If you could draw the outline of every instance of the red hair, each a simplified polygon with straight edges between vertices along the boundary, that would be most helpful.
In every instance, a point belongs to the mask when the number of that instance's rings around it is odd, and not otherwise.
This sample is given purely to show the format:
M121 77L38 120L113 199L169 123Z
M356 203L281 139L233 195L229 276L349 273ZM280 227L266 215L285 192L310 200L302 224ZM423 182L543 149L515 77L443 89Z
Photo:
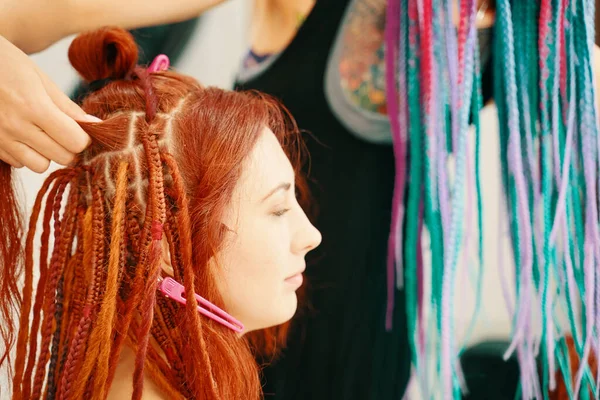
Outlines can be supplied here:
M223 247L224 231L221 221L247 157L265 126L276 134L297 172L301 169L303 146L294 120L276 100L256 92L234 92L200 86L194 79L172 72L149 73L137 64L137 48L131 35L118 28L108 28L76 37L68 52L72 64L87 81L110 79L109 83L83 100L82 109L104 120L100 124L80 123L92 139L92 145L68 167L52 174L45 182L36 199L26 238L23 297L19 298L20 223L12 190L0 205L4 233L0 251L3 260L0 311L9 324L1 333L9 350L14 329L10 323L10 307L21 310L12 398L106 398L124 344L136 352L133 398L141 398L144 372L148 374L163 392L171 398L224 399L258 399L262 397L258 366L254 356L271 357L284 343L288 324L249 334L240 339L233 331L198 315L194 299L183 308L156 294L157 280L162 271L162 238L167 240L175 278L184 284L188 300L196 293L224 307L209 262ZM35 229L44 202L42 244L39 265L40 276L30 324L33 287L33 245ZM297 173L298 193L306 200L306 182ZM0 184L10 183L10 168L3 164ZM53 220L54 248L48 245Z

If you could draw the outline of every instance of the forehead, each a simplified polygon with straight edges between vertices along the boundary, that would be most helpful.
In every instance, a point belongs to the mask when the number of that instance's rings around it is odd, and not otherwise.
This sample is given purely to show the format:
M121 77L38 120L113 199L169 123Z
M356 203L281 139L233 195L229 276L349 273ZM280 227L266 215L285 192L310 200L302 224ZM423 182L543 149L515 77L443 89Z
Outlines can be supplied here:
M260 202L268 192L281 183L288 182L293 184L294 172L290 162L288 158L275 135L269 128L265 127L261 133L259 138L255 146L249 155L245 163L246 164L236 188L236 190L243 198L256 202Z

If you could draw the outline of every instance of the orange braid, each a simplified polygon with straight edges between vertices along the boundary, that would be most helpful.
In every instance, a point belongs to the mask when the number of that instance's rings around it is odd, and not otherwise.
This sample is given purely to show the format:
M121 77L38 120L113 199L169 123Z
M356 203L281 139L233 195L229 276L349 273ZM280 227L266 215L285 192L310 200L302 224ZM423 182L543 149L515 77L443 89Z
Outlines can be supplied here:
M107 387L110 387L116 371L116 366L118 362L121 350L123 346L128 332L133 319L133 314L139 303L140 295L143 288L143 285L145 270L141 264L139 264L132 285L129 298L125 302L119 324L120 329L117 330L116 335L111 353L109 364L109 375L107 381Z
M92 189L92 233L92 279L90 289L86 303L86 310L95 315L101 297L105 264L105 246L104 242L105 232L105 215L103 195L99 186L94 185ZM92 332L88 331L83 333L88 344L85 350L85 355L82 366L78 374L74 385L71 390L73 398L81 399L85 391L88 380L92 374L99 350L99 343L92 343L88 341ZM96 324L91 324L92 331L98 328Z
M142 261L147 256L140 253L147 253L146 249L149 244L149 239L145 239L150 233L149 224L146 224L141 230L138 218L136 216L140 211L136 204L132 204L127 207L130 211L127 221L127 234L130 239L129 246L133 254L134 259L138 260L134 266L138 267L133 269L134 273L133 278L129 284L128 296L123 299L124 302L121 307L121 311L117 322L116 335L111 353L109 364L109 374L106 383L108 389L112 383L121 351L130 328L134 312L138 307L144 282L146 270ZM151 211L149 207L146 210L146 221L150 220Z
M174 376L178 382L178 386L182 388L182 393L187 393L188 388L187 388L184 368L182 359L180 356L181 352L177 345L180 341L181 337L178 334L177 328L174 322L176 313L175 309L176 305L175 303L163 297L159 296L157 302L160 310L163 333L166 334L169 346L163 349L168 360L174 372Z
M100 311L97 318L96 324L98 328L94 330L90 338L90 346L99 346L99 351L92 393L102 400L105 396L106 382L108 375L109 360L112 341L111 333L113 328L118 292L118 280L119 266L122 259L122 251L124 240L124 220L127 189L127 177L128 163L121 162L118 170L116 184L116 192L112 220L111 238L106 290Z
M82 312L83 306L82 299L86 298L86 293L85 289L87 285L85 278L85 266L83 262L84 247L83 246L83 233L82 229L85 217L85 211L78 209L78 223L79 227L78 231L78 244L75 257L72 258L73 265L71 289L67 301L69 301L69 324L67 329L67 333L64 338L63 359L61 373L58 379L57 398L61 398L61 395L64 391L63 383L65 375L67 374L70 350L72 344L78 329L79 322L82 317ZM72 358L71 363L68 368L72 368Z
M71 258L71 248L72 250L75 234L75 221L77 214L77 206L78 194L76 190L71 190L64 214L64 219L72 221L72 226L69 233L67 233L66 242L64 246L59 246L58 258L61 260L60 268L62 272L59 275L59 279L56 294L55 311L54 315L55 321L55 330L52 337L52 341L48 373L47 396L55 397L57 383L56 379L57 371L57 365L59 362L59 348L61 340L61 334L64 335L62 328L64 318L65 302L64 294L65 276L65 270ZM55 204L55 213L60 212L60 204Z
M184 384L186 381L182 358L178 355L180 354L175 343L179 343L181 338L174 322L176 318L178 307L174 302L169 301L162 297L159 297L158 304L160 311L163 334L167 335L168 343L173 347L165 349L165 353L174 371L176 379L181 387L188 386ZM177 224L172 210L168 207L167 212L167 222L165 225L165 234L169 248L171 265L173 269L175 279L180 281L181 262L177 248L179 248L177 230L172 229Z
M55 184L49 192L44 210L43 229L41 239L42 246L40 252L40 278L38 283L38 287L43 288L45 284L47 273L48 241L50 233L50 221L53 215L54 202L58 192L62 185L62 178L58 177L54 182ZM29 342L29 351L27 363L27 367L25 371L24 378L29 378L28 383L22 382L23 387L22 392L23 398L29 398L31 386L31 378L33 371L37 350L38 334L40 319L40 312L43 300L43 290L37 290L33 311L33 319L30 331Z
M59 279L66 261L66 254L69 248L69 243L68 239L72 235L74 224L74 215L64 215L65 222L63 227L59 220L55 219L55 235L58 239L55 245L48 279L44 288L38 288L38 290L44 290L44 301L43 306L44 314L41 326L41 339L40 352L37 364L32 392L32 398L36 400L40 398L48 360L50 355L48 349L51 338L56 308L55 295ZM60 197L57 193L57 199L62 198L62 192ZM59 210L55 209L55 215L57 215Z
M69 330L73 335L82 316L84 304L84 302L87 296L87 289L89 285L91 273L91 263L84 263L84 240L85 234L84 229L86 217L86 210L81 207L78 210L79 235L78 236L77 259L73 273L73 284L71 292L72 302L72 326ZM67 343L71 343L72 337L71 337ZM91 215L89 222L91 225Z
M40 214L43 199L52 183L57 179L65 175L66 171L62 170L51 174L42 186L36 198L30 219L25 250L25 268L23 293L23 297L19 322L19 331L17 340L15 368L15 373L13 377L13 399L18 400L23 399L22 384L24 378L23 374L25 366L27 348L26 344L29 337L29 315L31 310L31 306L33 287L33 244L37 222Z
M171 363L174 361L173 356L175 349L171 337L167 334L169 331L166 324L164 317L163 302L164 300L160 295L157 299L156 310L154 322L151 330L152 336L156 341L161 349L164 351L168 361Z
M91 325L91 306L86 304L81 312L82 315L79 321L68 352L61 384L61 389L58 394L57 399L69 399L73 398L72 393L73 384L78 371L82 356L85 352L85 347L87 339L87 334ZM85 213L83 221L82 237L83 259L82 266L91 265L92 254L93 250L92 241L93 234L92 225L92 208L90 207ZM91 285L91 277L85 280Z
M180 274L181 268L181 258L179 253L177 250L179 247L179 239L178 235L177 230L172 228L177 224L173 211L169 208L167 211L167 222L165 225L165 235L167 239L167 243L169 244L170 259L174 274L174 279L180 282L181 278ZM173 203L172 199L172 195L169 202Z
M156 287L162 264L162 231L166 216L166 207L164 195L162 165L155 135L142 138L147 157L149 170L149 191L151 201L148 208L153 208L151 256L149 262L150 268L141 303L142 319L138 333L139 345L136 355L134 375L134 389L132 398L136 400L141 399L143 388L143 376L150 331L152 323L156 294Z
M139 248L141 233L140 225L138 220L132 212L127 219L127 235L129 238L129 243L133 252L134 257L139 256L140 249Z
M81 265L82 257L82 249L79 244L74 255L70 260L64 278L65 283L64 288L64 314L62 320L62 325L60 331L63 332L59 345L59 349L60 359L58 364L58 368L55 379L57 383L56 393L61 392L62 375L64 372L64 368L68 351L68 345L72 339L72 330L74 326L72 322L76 316L75 311L76 296L79 294L76 287L77 283L76 272ZM79 229L75 237L79 237L81 233ZM80 220L77 225L81 225Z
M205 372L207 374L211 382L215 383L212 366L204 337L202 331L204 325L198 315L195 294L195 277L192 267L192 251L191 224L189 215L187 197L184 195L185 189L176 161L171 155L163 154L163 160L168 167L172 178L176 196L175 200L178 208L177 217L177 223L179 230L180 246L182 258L183 279L187 301L186 306L186 315L190 322L190 325L199 328L194 332L190 332L191 341L192 348L199 349L207 369ZM207 388L198 388L194 391L208 390L214 398L219 398L214 384ZM188 376L195 376L204 372L202 371L195 371L195 365L192 364Z

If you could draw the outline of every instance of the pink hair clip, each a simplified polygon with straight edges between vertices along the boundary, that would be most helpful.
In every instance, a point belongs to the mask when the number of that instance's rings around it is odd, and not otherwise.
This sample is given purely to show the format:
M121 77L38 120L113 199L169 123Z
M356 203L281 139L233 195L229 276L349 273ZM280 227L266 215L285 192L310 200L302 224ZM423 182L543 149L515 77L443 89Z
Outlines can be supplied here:
M221 309L200 296L197 293L195 296L198 303L198 311L205 316L213 320L238 333L241 333L244 329L243 324ZM172 278L168 277L159 282L159 290L167 297L179 303L184 305L187 303L185 297L185 290L183 286Z
M148 68L148 71L151 73L165 71L169 68L170 64L170 61L168 57L164 54L160 54L155 57L153 61Z

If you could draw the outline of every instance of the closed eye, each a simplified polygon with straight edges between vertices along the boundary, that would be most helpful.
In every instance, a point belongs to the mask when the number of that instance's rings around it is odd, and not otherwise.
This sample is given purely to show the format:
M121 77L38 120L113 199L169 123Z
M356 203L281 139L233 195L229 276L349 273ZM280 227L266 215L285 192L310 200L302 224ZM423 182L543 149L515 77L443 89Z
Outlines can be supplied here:
M273 212L272 215L277 216L275 217L280 217L287 213L287 212L291 210L288 208L289 209L284 209Z

